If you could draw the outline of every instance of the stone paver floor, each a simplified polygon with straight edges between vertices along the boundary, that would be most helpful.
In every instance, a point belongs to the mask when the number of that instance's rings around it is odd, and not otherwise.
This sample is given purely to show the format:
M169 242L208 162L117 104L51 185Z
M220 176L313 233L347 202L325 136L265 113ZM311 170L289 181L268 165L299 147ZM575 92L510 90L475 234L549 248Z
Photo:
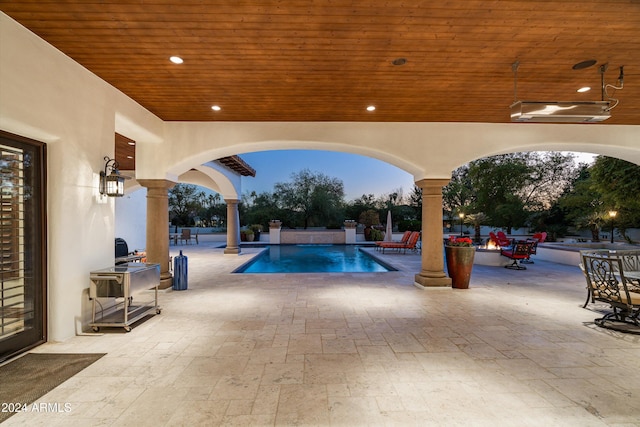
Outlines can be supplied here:
M417 289L412 278L420 269L420 255L384 254L384 258L401 270L387 273L242 275L229 273L261 249L245 248L241 256L224 256L212 243L171 248L173 256L180 248L189 258L189 290L161 292L162 314L136 325L130 333L112 330L39 346L34 352L105 352L106 356L41 398L41 402L71 403L70 413L20 413L5 421L6 426L180 426L216 425L399 426L640 426L640 337L596 328L591 322L601 313L581 307L586 296L584 278L577 267L538 261L525 271L475 266L470 289Z

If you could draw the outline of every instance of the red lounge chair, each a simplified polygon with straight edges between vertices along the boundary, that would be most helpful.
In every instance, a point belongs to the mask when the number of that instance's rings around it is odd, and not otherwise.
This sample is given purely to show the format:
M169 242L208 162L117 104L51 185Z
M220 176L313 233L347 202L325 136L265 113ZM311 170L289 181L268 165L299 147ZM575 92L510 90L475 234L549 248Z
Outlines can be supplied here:
M380 247L383 253L385 249L394 249L403 250L406 254L407 249L414 250L416 249L416 246L420 237L420 232L411 232L411 233L407 241L403 243L401 242L380 242Z
M489 232L489 241L493 242L493 244L497 246L499 245L498 240L499 242L498 238L494 232Z
M513 245L513 239L508 238L506 234L505 235L503 231L498 231L498 245L503 246L501 247L509 246Z
M546 232L540 232L542 233L537 233L533 234L532 238L538 241L538 243L542 243L546 240L547 234Z
M405 231L400 241L377 241L375 242L376 246L376 250L380 249L382 244L395 243L406 243L408 240L412 232L410 231Z
M512 260L513 262L505 266L505 268L520 270L526 270L526 267L521 265L519 261L525 260L529 258L532 244L531 242L519 241L515 242L511 248L501 250L501 255L506 257Z
M496 236L496 234L492 232L489 233L490 237L490 239L494 241L494 243L501 247L505 247L510 246L513 244L512 239L510 239L501 231L499 231Z

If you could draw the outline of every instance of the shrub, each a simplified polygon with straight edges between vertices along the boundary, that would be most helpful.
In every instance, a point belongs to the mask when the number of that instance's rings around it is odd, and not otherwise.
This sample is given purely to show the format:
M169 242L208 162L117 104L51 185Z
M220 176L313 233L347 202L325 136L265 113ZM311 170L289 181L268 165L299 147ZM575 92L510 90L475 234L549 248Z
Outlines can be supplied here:
M383 232L375 228L371 230L370 239L372 241L382 241L384 238L384 234Z
M410 231L422 231L422 226L421 221L415 220L403 220L398 222L398 230L399 232Z

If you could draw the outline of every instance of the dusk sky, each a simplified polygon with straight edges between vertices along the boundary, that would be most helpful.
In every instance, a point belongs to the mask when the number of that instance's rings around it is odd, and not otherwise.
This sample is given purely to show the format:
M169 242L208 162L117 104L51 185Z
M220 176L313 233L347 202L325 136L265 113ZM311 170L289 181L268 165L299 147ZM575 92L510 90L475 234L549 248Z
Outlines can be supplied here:
M257 193L273 191L274 184L280 182L291 182L293 174L305 169L343 180L346 200L350 201L365 194L373 194L377 196L389 193L401 187L404 195L408 195L412 191L414 183L413 176L398 168L382 161L368 157L354 154L324 151L300 150L279 150L240 154L240 157L256 170L256 177L242 177L242 193L249 193L253 190Z
M359 155L346 153L309 150L278 150L239 154L256 172L256 177L242 177L242 193L249 193L253 191L259 193L273 191L274 184L280 182L290 182L292 174L297 173L306 168L313 172L320 172L330 177L342 180L344 187L346 200L350 201L366 194L373 194L377 196L390 193L401 187L405 196L411 193L414 183L413 176L406 172L394 166L379 160ZM593 159L593 154L575 153L576 161L589 162Z

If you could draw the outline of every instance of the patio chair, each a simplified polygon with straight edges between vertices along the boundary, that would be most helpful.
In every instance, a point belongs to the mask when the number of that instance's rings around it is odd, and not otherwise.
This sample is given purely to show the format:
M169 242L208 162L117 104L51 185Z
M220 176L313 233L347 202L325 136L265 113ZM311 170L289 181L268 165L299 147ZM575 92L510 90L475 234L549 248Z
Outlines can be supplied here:
M196 244L199 244L198 238L199 228L196 228L195 233L190 236L190 240L195 240Z
M411 232L410 236L406 242L381 242L380 246L383 254L386 249L397 249L398 251L402 250L406 255L407 250L417 250L417 246L420 236L420 232L414 231L416 232Z
M377 241L375 242L376 246L375 250L380 250L383 243L406 243L408 240L412 232L408 230L406 231L405 231L400 241Z
M640 269L640 250L625 250L623 251L617 251L618 256L620 256L622 261L623 267L625 272L630 274L625 276L629 284L630 292L640 292Z
M582 263L592 299L610 305L612 311L601 318L595 319L594 323L598 326L612 329L616 329L616 325L610 322L621 322L640 327L640 322L638 318L640 314L640 293L630 291L630 287L624 273L624 266L622 257L609 253L586 253L582 254ZM624 330L627 332L640 333L640 328L636 331Z
M537 249L538 241L534 239L527 239L526 242L530 243L530 249L528 257L520 261L521 263L532 264L535 262L531 259L531 255L536 255L537 251Z
M546 240L547 234L546 232L542 232L538 233L534 233L532 237L532 238L536 240L540 243L542 243Z
M584 250L580 251L582 262L578 265L587 279L587 288L588 292L587 299L582 307L585 309L589 302L594 303L595 301L583 263L585 263L583 259L585 255L589 256L606 257L618 257L621 261L621 267L623 269L629 292L640 293L640 251L633 250L610 251L607 249L597 249L593 250Z
M521 261L527 259L530 255L531 246L531 242L523 241L516 241L511 248L505 249L501 249L501 255L506 257L514 261L510 264L504 266L506 268L518 270L526 270L526 267L521 265Z
M585 268L582 262L577 265L578 266L585 277L587 284L586 288L587 290L587 298L582 308L586 308L590 301L592 303L596 302L591 291L591 288L589 284L589 279L586 272Z
M183 228L181 231L181 234L179 238L180 242L184 241L186 243L184 244L190 243L191 239L191 230L187 228Z
M513 245L513 244L515 240L508 237L506 235L503 231L498 231L497 233L498 245L502 247L509 246Z

